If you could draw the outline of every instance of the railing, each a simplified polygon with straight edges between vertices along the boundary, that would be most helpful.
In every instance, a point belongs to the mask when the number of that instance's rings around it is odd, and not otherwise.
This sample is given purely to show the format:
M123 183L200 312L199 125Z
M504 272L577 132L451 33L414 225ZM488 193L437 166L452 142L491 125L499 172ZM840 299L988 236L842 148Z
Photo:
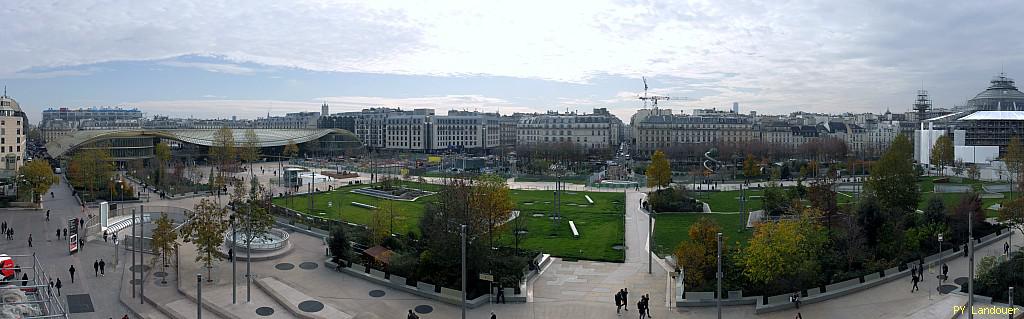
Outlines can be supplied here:
M231 231L230 229L225 235L225 243L230 247L235 247L239 249L249 249L252 251L270 251L277 250L285 246L290 237L290 236L287 232L277 229L271 228L267 232L272 234L267 237L272 238L276 238L280 240L273 240L269 242L257 242L255 238L251 243L246 244L245 238L241 238L237 243L232 240ZM245 235L239 235L243 237Z
M29 318L68 318L68 313L66 310L65 305L61 303L62 298L59 297L53 287L50 286L51 278L46 272L44 268L34 254L30 255L8 255L16 262L23 261L27 258L31 258L31 267L20 267L26 274L31 270L31 275L27 282L22 282L21 278L16 277L11 281L14 289L19 289L27 294L34 291L37 295L37 300L32 300L29 296L27 300L19 303L24 304L37 304L42 315ZM5 304L13 303L5 300ZM19 281L22 285L18 285ZM18 263L22 265L25 263Z

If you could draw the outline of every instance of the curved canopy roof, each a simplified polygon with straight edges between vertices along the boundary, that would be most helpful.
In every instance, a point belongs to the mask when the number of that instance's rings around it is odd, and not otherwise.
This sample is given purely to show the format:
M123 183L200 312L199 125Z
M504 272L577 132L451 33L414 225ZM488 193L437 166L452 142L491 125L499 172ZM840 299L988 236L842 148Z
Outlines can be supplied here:
M138 129L126 129L122 130L80 130L59 138L46 144L47 152L54 157L61 156L82 145L108 138L149 136L175 140L187 143L205 146L213 146L217 129L166 129L160 130ZM344 135L351 138L354 143L358 143L359 138L347 130L337 129L252 129L256 134L259 147L272 147L286 145L291 142L298 144L315 140L332 133ZM241 147L247 142L246 129L229 129L233 135L235 146Z

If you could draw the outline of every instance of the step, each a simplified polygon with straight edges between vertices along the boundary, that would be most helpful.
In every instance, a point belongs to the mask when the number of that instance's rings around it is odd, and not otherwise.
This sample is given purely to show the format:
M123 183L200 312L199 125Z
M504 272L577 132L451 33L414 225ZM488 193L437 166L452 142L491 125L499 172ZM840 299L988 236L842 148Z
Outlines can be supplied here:
M185 298L183 298L163 305L166 311L170 312L174 319L193 319L197 317L196 314L197 305L193 302ZM210 312L205 307L202 311L202 317L212 319L214 318L219 319L224 319Z
M353 319L352 315L341 311L326 303L320 301L323 305L323 309L315 312L305 312L298 307L301 302L317 299L307 295L287 284L278 280L274 277L263 277L255 281L256 285L279 303L284 305L288 310L299 318L308 319Z

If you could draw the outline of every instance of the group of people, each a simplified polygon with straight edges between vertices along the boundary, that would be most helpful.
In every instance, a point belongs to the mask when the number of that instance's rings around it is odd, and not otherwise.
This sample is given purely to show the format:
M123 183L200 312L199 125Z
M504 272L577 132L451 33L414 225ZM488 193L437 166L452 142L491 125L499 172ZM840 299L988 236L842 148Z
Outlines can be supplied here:
M0 226L0 232L1 232L5 235L7 240L13 240L14 238L14 231L12 226L8 226L7 222L5 220Z
M913 286L912 287L911 292L919 291L918 283L923 282L924 278L924 270L923 259L919 259L919 263L917 265L911 266L910 270L911 272L911 278Z
M621 315L621 311L624 310L628 312L628 295L629 293L627 288L622 288L614 296L617 309L616 310L617 314ZM637 302L637 308L640 314L639 318L653 318L649 311L649 302L650 298L648 293L647 295L641 295L641 298Z
M99 259L93 262L95 263L93 264L94 268L95 275L96 277L101 276L105 276L105 268L106 264L104 260L103 259Z

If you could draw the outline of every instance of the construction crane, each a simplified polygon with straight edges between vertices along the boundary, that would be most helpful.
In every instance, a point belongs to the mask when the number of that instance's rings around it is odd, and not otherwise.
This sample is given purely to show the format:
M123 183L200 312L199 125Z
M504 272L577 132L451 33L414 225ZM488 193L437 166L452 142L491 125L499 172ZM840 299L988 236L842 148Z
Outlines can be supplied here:
M644 84L644 95L637 98L644 101L644 108L647 108L647 101L652 101L653 108L657 109L659 100L667 100L672 99L668 96L648 95L648 90L649 88L646 82L646 78L642 77ZM687 99L684 96L683 100Z

